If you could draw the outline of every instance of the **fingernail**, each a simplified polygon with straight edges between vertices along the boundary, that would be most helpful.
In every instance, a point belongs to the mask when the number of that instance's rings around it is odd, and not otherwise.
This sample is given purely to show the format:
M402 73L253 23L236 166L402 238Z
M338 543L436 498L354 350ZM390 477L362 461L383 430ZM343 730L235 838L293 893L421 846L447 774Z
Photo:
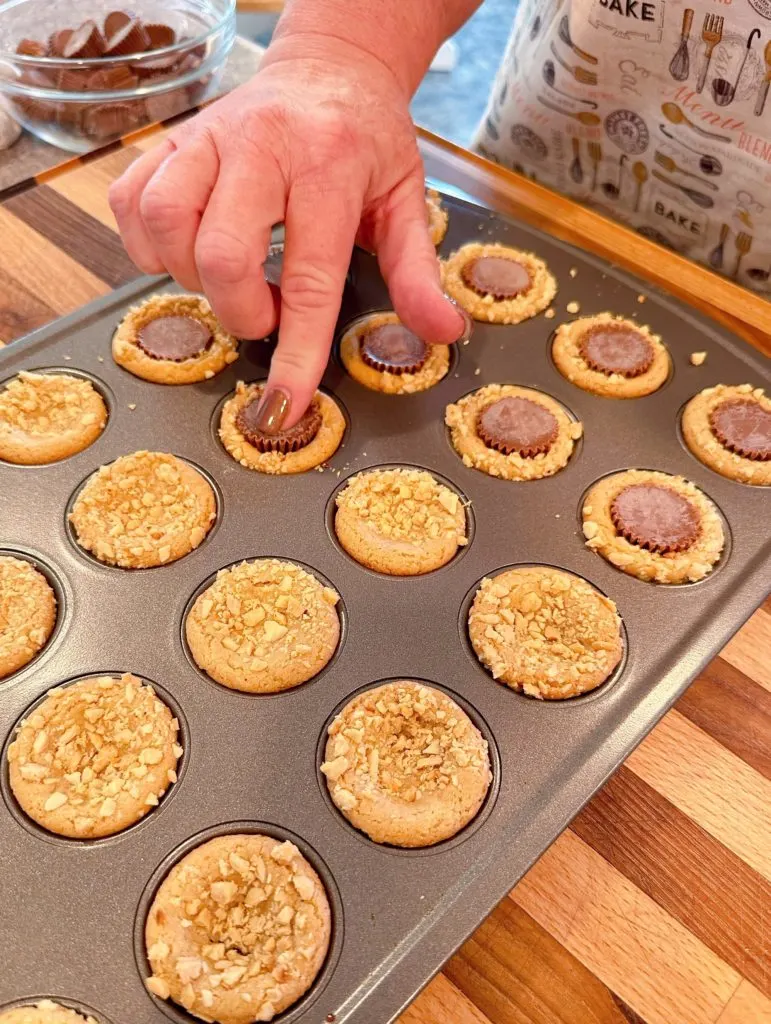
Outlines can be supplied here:
M452 297L446 293L444 293L445 298L452 304L463 320L463 328L461 333L455 342L459 344L465 344L470 340L473 330L474 323L473 320L466 310Z
M264 395L257 412L256 429L264 433L275 433L279 432L289 413L291 402L289 395L281 389L273 388Z

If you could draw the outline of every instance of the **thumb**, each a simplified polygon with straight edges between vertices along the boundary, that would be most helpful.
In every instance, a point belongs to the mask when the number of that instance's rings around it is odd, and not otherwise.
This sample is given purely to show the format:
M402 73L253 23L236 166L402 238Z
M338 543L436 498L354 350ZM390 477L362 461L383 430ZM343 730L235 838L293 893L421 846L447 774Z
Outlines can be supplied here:
M380 268L386 281L395 310L404 324L426 342L450 344L458 341L470 332L471 319L442 292L438 259L430 237L427 219L424 178L416 170L388 196L386 209L381 215L375 240Z

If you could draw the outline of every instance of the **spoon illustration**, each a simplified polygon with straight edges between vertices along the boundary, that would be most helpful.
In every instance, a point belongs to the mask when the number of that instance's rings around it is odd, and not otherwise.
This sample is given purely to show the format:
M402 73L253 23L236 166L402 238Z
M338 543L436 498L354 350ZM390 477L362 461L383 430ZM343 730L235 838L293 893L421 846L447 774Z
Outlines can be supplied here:
M718 106L727 106L734 100L738 86L743 74L746 62L756 36L760 37L760 29L756 28L752 30L748 39L743 59L734 83L729 82L727 79L721 78L714 79L711 86L714 100Z
M648 170L646 165L642 161L638 161L633 164L632 171L637 183L634 207L634 212L639 212L640 203L644 186L648 179Z
M571 178L576 184L580 185L583 181L584 175L580 157L580 141L575 135L572 139L572 146L574 157L569 170Z
M757 117L761 116L764 110L766 101L771 83L771 40L766 45L764 52L764 58L766 66L766 71L764 79L760 86L754 112Z
M729 225L724 223L721 227L721 231L719 241L717 245L709 255L708 259L711 267L717 271L722 269L724 261L724 252L725 246L728 236L730 230Z
M683 148L699 156L700 158L700 168L704 174L718 176L722 174L723 170L722 164L718 158L710 154L706 154L691 146L668 131L665 125L660 124L659 129L662 134Z
M670 102L665 102L662 106L662 112L667 119L674 124L685 124L693 130L705 137L718 141L728 143L733 142L730 137L710 132L693 123L676 103Z
M598 77L596 73L588 70L578 65L572 66L562 59L556 49L553 40L550 44L550 49L557 62L579 82L586 85L595 86L598 84Z
M548 86L561 95L565 97L584 104L588 106L592 109L597 109L598 105L595 101L579 97L574 97L571 94L560 89L556 85L556 68L552 61L547 59L543 67L543 77Z
M688 43L693 20L694 10L689 8L684 12L679 46L669 66L670 75L677 81L684 81L688 78L690 70L690 61Z
M606 182L602 184L602 192L609 198L614 200L618 199L621 193L625 166L627 161L627 157L624 153L619 160L619 169L617 182Z
M764 283L768 281L771 276L771 268L767 269L759 268L750 268L747 272L747 276L752 280L759 283Z
M702 185L715 191L717 191L719 187L716 183L706 180L694 172L689 171L677 164L675 160L662 152L657 151L654 158L656 163L670 173L679 173L685 176L697 179Z
M595 126L601 124L601 118L595 113L588 111L584 111L572 112L548 101L539 95L538 99L542 104L548 108L564 115L572 118L587 126Z
M714 205L714 200L712 197L674 181L654 169L653 176L659 180L681 191L685 194L697 205L705 209L711 209Z
M583 50L574 43L570 35L569 20L567 15L564 15L560 21L558 32L560 40L573 50L579 57L588 63L594 65L598 64L599 59Z

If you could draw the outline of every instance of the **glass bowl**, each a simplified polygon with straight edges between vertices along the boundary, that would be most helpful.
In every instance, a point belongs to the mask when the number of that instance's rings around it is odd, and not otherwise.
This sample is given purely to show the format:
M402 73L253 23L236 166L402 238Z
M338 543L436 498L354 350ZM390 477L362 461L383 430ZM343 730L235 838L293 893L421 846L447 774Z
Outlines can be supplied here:
M235 38L235 0L130 0L126 11L117 8L114 0L71 0L65 5L46 0L10 0L0 4L0 89L14 117L35 135L54 145L75 152L87 152L150 123L164 120L203 102L216 91L223 66Z

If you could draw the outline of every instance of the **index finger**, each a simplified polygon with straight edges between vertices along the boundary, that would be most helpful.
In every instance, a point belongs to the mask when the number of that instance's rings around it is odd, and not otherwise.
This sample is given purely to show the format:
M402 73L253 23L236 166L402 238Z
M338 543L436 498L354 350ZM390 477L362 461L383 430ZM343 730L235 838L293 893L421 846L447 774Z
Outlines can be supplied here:
M347 185L333 191L326 191L294 184L289 196L285 221L285 243L281 287L281 314L278 343L273 356L263 403L266 409L277 407L279 403L273 392L283 393L289 402L282 407L283 421L271 421L272 430L292 426L299 420L311 401L325 370L340 308L343 290L363 203L354 201Z

